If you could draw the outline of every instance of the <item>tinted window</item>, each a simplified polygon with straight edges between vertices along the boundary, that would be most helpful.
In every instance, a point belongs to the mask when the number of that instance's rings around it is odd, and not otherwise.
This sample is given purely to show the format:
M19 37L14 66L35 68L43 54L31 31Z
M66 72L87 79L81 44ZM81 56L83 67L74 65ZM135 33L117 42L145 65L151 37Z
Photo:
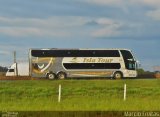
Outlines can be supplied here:
M124 60L129 59L133 59L133 57L130 51L125 50L121 50L122 55L124 59Z
M120 63L65 63L63 64L66 69L120 69Z
M136 65L134 61L128 61L127 64L128 64L127 69L131 70L135 70L136 69Z
M125 67L130 70L135 70L135 61L131 60L133 61L127 59L133 59L133 57L130 51L122 50L121 51L125 64Z
M37 57L120 57L119 51L117 50L32 50L31 53L32 56Z
M11 72L14 72L14 69L10 69L7 71Z

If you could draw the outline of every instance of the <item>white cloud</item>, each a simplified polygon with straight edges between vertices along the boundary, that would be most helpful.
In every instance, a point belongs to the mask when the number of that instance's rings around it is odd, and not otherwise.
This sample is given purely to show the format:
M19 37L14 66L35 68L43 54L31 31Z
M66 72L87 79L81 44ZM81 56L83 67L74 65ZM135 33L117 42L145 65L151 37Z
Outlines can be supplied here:
M130 0L131 5L132 4L136 4L146 6L148 6L153 8L153 10L146 11L146 16L148 16L152 18L154 20L160 20L160 0Z
M118 30L119 26L109 26L107 27L106 25L106 27L98 29L97 30L92 32L91 35L94 37L115 37L120 36L121 32L122 31Z
M108 18L100 18L96 20L97 23L101 25L112 25L116 22Z
M114 5L118 6L122 4L123 2L124 1L126 0L85 0L87 2L92 4L103 5Z
M115 36L119 34L118 29L122 24L120 22L107 18L96 18L88 17L70 16L55 16L57 17L52 17L44 19L36 18L16 18L0 17L0 34L2 34L17 37L37 36L42 37L42 36L47 37L68 37L72 36L77 37L78 35L85 36L92 36L96 37L103 36ZM97 27L90 29L88 29L85 27L88 22L94 22L101 27Z
M53 16L55 17L43 18L12 18L4 17L0 17L0 24L2 24L14 26L35 26L40 27L38 26L42 27L43 26L49 28L56 27L54 28L69 27L83 25L86 21L87 20L82 17L76 16Z
M103 5L108 6L112 6L123 7L127 5L132 5L139 4L144 5L155 6L153 7L157 6L160 6L160 0L82 0L80 1L86 2L92 4L101 5L105 6Z
M155 10L146 11L147 13L145 14L155 20L160 20L160 0L85 0L88 2L94 4L100 5L104 5L109 6L107 5L113 6L120 7L126 12L128 12L127 8L128 9L127 5L128 6L138 5L145 6L149 6L153 8Z
M102 6L108 6L120 8L126 13L130 12L128 10L128 6L133 4L129 4L129 1L131 0L78 0L81 2L85 2L85 3L97 5Z
M94 37L115 37L120 35L121 33L121 32L117 30L117 29L113 27L114 28L109 28L105 27L105 28L100 29L93 32L92 35Z
M71 32L73 28L79 27L85 24L88 20L88 19L83 17L63 16L51 17L45 19L35 18L16 18L0 17L0 33L3 34L13 36L43 36L60 37L66 37L72 35Z
M159 7L160 5L160 0L130 0L131 2L132 3L141 4L155 7Z
M141 3L141 4L149 6L153 8L153 10L147 11L146 16L148 16L152 18L154 20L160 20L160 0L132 0L132 2L137 3Z
M7 51L0 51L0 55L8 55L11 54Z
M124 24L119 21L114 20L105 18L98 18L100 19L96 19L95 22L101 26L101 28L95 29L95 30L91 32L91 36L96 37L115 37L121 35L122 32L118 29L122 26L124 26L122 25Z
M147 12L147 16L148 16L155 20L160 20L160 9L156 9L158 10L155 10Z
M1 26L0 31L0 33L12 36L20 37L27 36L55 36L59 37L58 36L62 37L65 36L69 36L69 33L67 32L52 30L40 28L24 27L4 27L2 28Z

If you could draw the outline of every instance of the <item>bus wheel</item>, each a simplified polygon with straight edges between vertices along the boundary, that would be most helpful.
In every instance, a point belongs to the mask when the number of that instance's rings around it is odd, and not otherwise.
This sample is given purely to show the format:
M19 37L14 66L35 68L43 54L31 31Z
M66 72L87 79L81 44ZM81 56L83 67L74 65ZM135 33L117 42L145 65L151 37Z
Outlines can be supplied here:
M121 79L123 76L121 72L115 72L114 75L114 79Z
M65 79L66 77L66 73L62 72L60 72L57 74L57 78L60 79Z
M47 76L48 79L52 80L56 78L56 75L53 73L48 73Z

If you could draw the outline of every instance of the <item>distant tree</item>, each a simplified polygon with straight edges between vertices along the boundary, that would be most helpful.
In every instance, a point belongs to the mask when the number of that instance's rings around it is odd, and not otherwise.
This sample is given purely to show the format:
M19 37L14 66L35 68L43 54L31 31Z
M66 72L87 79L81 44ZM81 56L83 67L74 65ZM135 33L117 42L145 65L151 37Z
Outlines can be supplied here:
M144 74L145 72L143 68L139 68L141 69L137 69L138 74Z
M141 68L137 70L138 76L138 77L143 78L151 78L155 77L154 74L154 72L148 71L146 71L142 68Z
M0 72L7 72L8 68L6 67L4 67L0 66Z

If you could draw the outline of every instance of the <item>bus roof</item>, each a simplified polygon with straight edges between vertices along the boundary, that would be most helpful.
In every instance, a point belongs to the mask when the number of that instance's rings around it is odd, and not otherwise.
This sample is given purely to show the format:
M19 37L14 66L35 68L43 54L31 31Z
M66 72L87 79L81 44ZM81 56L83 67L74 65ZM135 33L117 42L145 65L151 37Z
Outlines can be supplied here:
M132 51L130 49L120 48L32 48L29 50L125 50Z

